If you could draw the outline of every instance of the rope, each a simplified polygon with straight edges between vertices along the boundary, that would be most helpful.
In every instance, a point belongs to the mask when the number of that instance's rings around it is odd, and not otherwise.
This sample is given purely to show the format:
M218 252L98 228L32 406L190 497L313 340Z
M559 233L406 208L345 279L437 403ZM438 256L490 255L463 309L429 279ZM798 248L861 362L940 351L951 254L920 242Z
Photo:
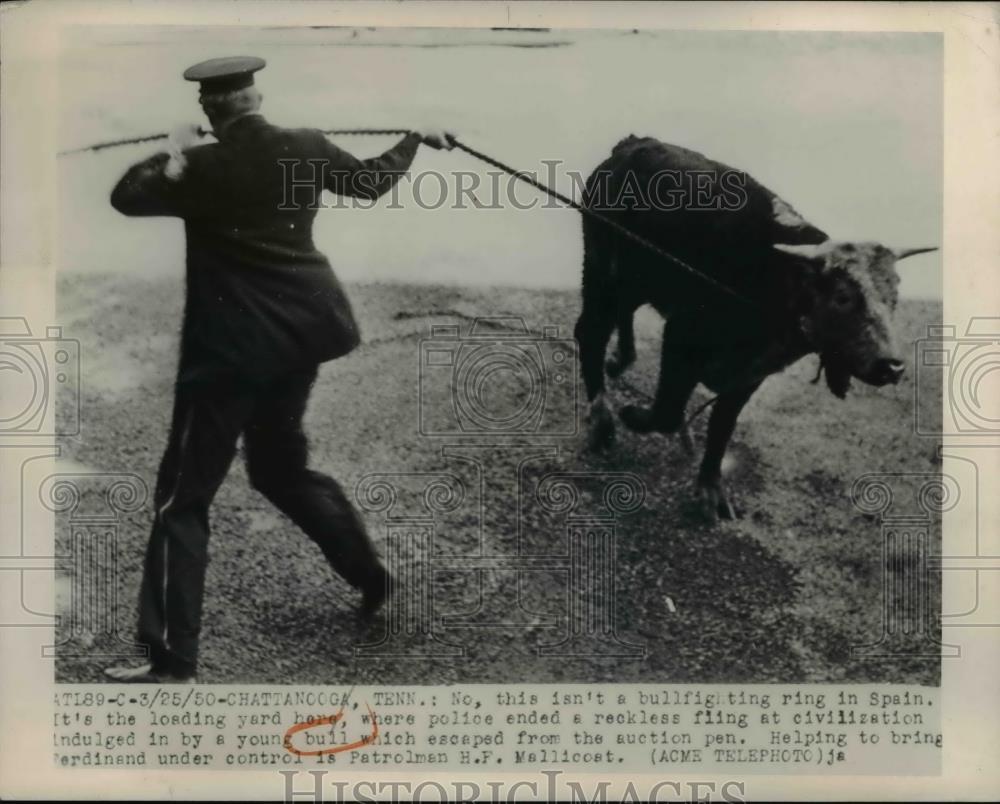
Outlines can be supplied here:
M168 132L103 142L58 152L57 156L67 156L92 151L98 151L108 148L154 141L169 138ZM332 135L404 135L410 133L410 129L357 129L335 129L323 130L323 134ZM209 129L201 128L200 132L203 136L213 134Z
M328 135L399 135L399 137L413 132L409 129L328 129L321 132Z
M647 249L692 275L702 280L716 289L745 304L752 305L755 303L726 285L696 269L684 261L663 249L651 241L641 236L609 217L581 204L536 180L533 176L523 171L519 171L508 165L468 146L451 136L450 140L455 147L492 166L533 186L570 207L614 229L621 235Z
M455 147L479 160L531 185L551 197L587 216L613 229L626 238L648 250L730 297L747 305L754 305L752 301L726 285L702 272L611 218L579 203L571 198L540 182L529 173L518 170L461 142L456 138L449 135L449 140ZM117 146L154 141L167 138L167 132L150 135L104 142L60 152L59 157L90 151L97 151ZM328 129L321 132L327 135L405 135L411 133L410 129L394 128L376 129L354 128L350 129ZM212 133L202 128L202 134Z
M166 132L156 134L124 139L102 142L78 148L61 151L56 154L60 157L82 153L90 151L99 151L108 148L131 144L135 144L165 139L169 136ZM207 133L203 129L203 133Z

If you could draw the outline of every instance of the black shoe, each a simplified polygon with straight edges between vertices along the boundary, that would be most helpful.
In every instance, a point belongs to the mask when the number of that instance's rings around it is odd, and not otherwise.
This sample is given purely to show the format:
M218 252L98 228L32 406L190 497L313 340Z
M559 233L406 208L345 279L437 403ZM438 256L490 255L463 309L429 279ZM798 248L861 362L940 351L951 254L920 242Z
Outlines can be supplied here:
M362 620L369 620L381 609L387 600L395 592L395 579L388 571L384 571L380 578L363 589L363 594L359 609L359 615Z

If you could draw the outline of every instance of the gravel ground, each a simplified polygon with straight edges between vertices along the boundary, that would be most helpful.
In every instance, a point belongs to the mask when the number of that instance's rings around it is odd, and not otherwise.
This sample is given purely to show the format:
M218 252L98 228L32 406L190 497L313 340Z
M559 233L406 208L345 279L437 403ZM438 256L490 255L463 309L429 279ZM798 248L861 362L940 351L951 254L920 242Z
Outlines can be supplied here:
M869 472L929 472L938 468L937 442L913 435L913 370L897 388L873 389L858 385L844 402L808 381L817 367L812 357L769 379L744 411L727 459L728 484L740 519L711 526L698 521L689 502L695 464L672 439L623 433L605 455L586 454L580 437L521 440L559 450L520 465L523 495L490 484L515 477L525 452L503 445L483 446L480 458L488 468L485 498L478 498L479 479L470 463L441 455L441 442L418 435L418 344L434 324L458 323L464 330L475 315L521 315L532 328L556 324L569 337L578 311L577 292L356 283L349 287L367 342L349 357L323 366L306 421L315 465L351 489L368 473L450 472L463 480L470 497L437 523L435 554L472 555L483 544L490 553L513 548L519 531L523 550L541 553L565 549L565 526L534 504L534 487L547 472L634 472L646 485L645 504L618 520L615 611L618 637L646 648L641 659L540 656L537 645L559 641L564 582L557 568L524 573L518 599L516 577L508 571L485 571L479 577L449 568L434 574L434 620L457 615L466 625L437 630L443 641L465 646L465 656L413 660L357 658L351 645L379 639L383 621L362 632L353 618L357 595L329 570L310 541L252 490L238 461L215 501L200 677L205 682L259 683L644 682L790 682L883 681L939 684L939 661L918 659L852 660L850 645L876 641L881 631L884 571L879 522L854 508L848 495L855 478ZM63 441L65 458L92 471L137 473L151 486L166 439L183 290L177 278L92 275L63 277L59 286L60 319L66 334L82 342L82 435ZM152 512L149 503L122 519L118 547L118 623L131 632L142 559ZM637 324L639 360L612 392L618 405L645 396L655 387L660 321L641 310ZM57 662L58 681L100 681L102 640L84 646L72 637L73 657ZM941 318L940 302L903 301L897 317L903 343L912 343ZM930 375L918 399L928 417L940 416L940 376ZM384 553L385 528L381 513L365 513L371 533ZM693 427L699 454L706 416ZM482 627L499 619L516 625Z

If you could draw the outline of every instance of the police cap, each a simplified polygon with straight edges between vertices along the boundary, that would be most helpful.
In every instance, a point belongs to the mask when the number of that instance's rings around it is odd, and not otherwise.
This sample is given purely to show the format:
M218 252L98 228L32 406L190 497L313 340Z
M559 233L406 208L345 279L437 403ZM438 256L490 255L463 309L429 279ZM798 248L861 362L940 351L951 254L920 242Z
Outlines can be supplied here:
M224 93L241 89L254 85L253 74L266 66L265 60L257 57L236 56L210 59L192 66L184 71L183 76L186 80L200 82L202 94Z

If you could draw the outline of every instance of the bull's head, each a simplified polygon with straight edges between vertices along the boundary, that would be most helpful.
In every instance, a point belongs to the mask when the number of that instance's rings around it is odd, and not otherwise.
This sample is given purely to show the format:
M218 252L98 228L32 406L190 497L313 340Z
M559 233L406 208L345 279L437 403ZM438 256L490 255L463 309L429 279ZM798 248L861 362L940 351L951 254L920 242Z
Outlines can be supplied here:
M776 245L775 249L795 257L789 276L795 299L794 305L804 335L820 356L830 390L842 399L849 388L851 376L875 386L898 382L905 368L893 336L892 317L897 303L899 278L896 268L896 261L936 248L892 249L873 242L856 243L827 241L818 245Z

